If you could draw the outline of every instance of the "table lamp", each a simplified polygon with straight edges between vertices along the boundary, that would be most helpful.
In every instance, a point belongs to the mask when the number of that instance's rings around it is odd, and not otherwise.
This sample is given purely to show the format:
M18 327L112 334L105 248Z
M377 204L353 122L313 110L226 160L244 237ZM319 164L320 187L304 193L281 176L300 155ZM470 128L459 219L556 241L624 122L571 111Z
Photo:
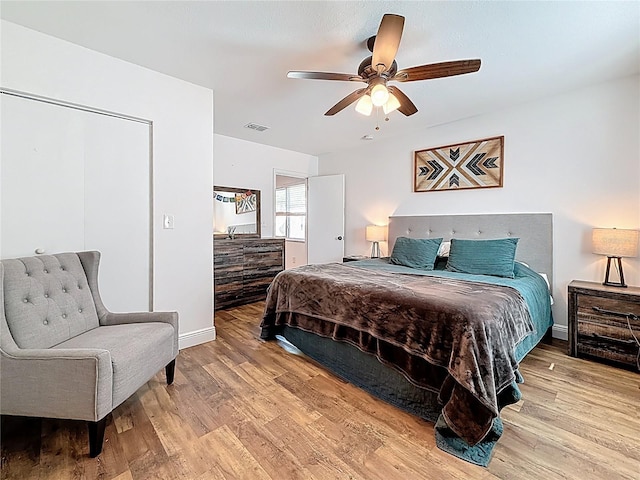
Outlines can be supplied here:
M380 254L379 241L386 241L386 226L370 225L366 226L366 232L365 237L367 241L373 242L372 247L371 254L371 258L379 258Z
M607 264L604 285L620 287L628 287L625 283L621 259L623 257L636 257L638 254L638 242L640 235L640 231L627 229L605 228L593 228L592 242L593 246L592 252L595 254L606 255L608 259ZM611 262L613 258L617 263L617 269L619 273L620 282L611 282L609 279Z

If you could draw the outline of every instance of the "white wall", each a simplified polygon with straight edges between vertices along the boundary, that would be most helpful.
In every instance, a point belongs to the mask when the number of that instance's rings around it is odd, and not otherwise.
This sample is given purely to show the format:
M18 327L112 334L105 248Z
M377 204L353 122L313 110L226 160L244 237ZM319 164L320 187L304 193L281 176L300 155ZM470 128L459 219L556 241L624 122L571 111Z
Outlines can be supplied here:
M573 279L601 282L604 278L605 258L591 254L590 236L592 227L640 228L640 78L636 76L599 85L506 110L424 130L409 132L405 136L371 141L358 149L320 156L319 174L345 173L346 179L346 254L368 254L371 245L364 238L365 226L372 223L385 224L389 215L550 212L554 214L554 318L559 327L554 330L554 335L566 338L567 310L567 284ZM504 187L494 189L412 193L413 151L422 149L500 135L505 135ZM640 285L640 259L623 259L627 284Z
M307 264L307 243L300 241L285 241L285 269L288 269Z
M2 20L1 81L2 87L26 92L151 120L153 125L154 310L177 310L180 315L181 348L215 338L212 316L213 306L212 283L213 267L211 226L213 221L212 191L213 181L213 91L75 45ZM162 230L162 216L165 212L175 215L175 230Z
M315 176L318 172L318 158L314 156L216 134L215 138L214 161L214 171L215 185L261 190L261 237L273 237L274 207L274 170L283 171L300 176ZM259 134L268 135L268 131Z

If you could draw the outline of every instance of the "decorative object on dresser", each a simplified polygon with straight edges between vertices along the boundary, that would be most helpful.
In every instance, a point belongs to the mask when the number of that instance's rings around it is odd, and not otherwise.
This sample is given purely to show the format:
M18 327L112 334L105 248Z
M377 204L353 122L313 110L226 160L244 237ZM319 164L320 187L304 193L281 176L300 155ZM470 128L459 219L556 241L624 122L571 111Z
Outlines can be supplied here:
M214 300L215 310L251 303L265 299L267 288L275 276L284 269L284 238L257 238L239 237L235 239L214 238Z
M640 371L640 287L629 287L625 290L593 282L573 280L568 286L569 304L569 354L574 357L582 355L629 367Z
M380 252L379 241L386 241L386 227L377 225L367 225L365 236L366 240L372 242L371 258L380 258Z
M504 135L460 144L449 145L417 151L414 155L414 192L500 187L503 186Z
M636 257L638 254L638 243L640 231L627 229L605 228L594 228L592 237L593 249L593 253L607 256L607 262L604 285L619 287L626 287L622 266L621 257ZM616 259L620 282L613 282L609 281L611 261Z

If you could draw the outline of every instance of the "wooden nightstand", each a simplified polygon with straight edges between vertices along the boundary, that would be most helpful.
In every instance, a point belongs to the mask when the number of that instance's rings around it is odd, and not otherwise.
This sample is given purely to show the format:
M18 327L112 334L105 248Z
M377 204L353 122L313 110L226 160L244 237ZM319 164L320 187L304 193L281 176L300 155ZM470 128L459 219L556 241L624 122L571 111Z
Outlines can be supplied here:
M574 356L585 356L600 359L637 370L638 355L640 347L630 331L630 326L636 338L640 339L640 288L636 287L625 288L605 286L599 283L582 281L573 281L568 285L569 305L568 310L569 344L569 355Z

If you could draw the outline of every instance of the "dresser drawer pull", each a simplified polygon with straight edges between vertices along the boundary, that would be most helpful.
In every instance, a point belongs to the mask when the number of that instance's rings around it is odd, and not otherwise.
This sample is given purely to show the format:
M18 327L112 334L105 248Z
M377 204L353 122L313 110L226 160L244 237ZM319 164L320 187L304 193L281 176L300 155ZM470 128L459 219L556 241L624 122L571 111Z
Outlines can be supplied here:
M597 312L620 317L629 318L635 320L639 319L638 318L635 314L628 312L630 313L619 312L605 309L595 306L591 308Z
M614 338L612 337L601 335L594 333L592 333L592 337L596 339L603 340L609 342L619 343L623 344L634 345L635 343L636 342L632 339L627 340Z

